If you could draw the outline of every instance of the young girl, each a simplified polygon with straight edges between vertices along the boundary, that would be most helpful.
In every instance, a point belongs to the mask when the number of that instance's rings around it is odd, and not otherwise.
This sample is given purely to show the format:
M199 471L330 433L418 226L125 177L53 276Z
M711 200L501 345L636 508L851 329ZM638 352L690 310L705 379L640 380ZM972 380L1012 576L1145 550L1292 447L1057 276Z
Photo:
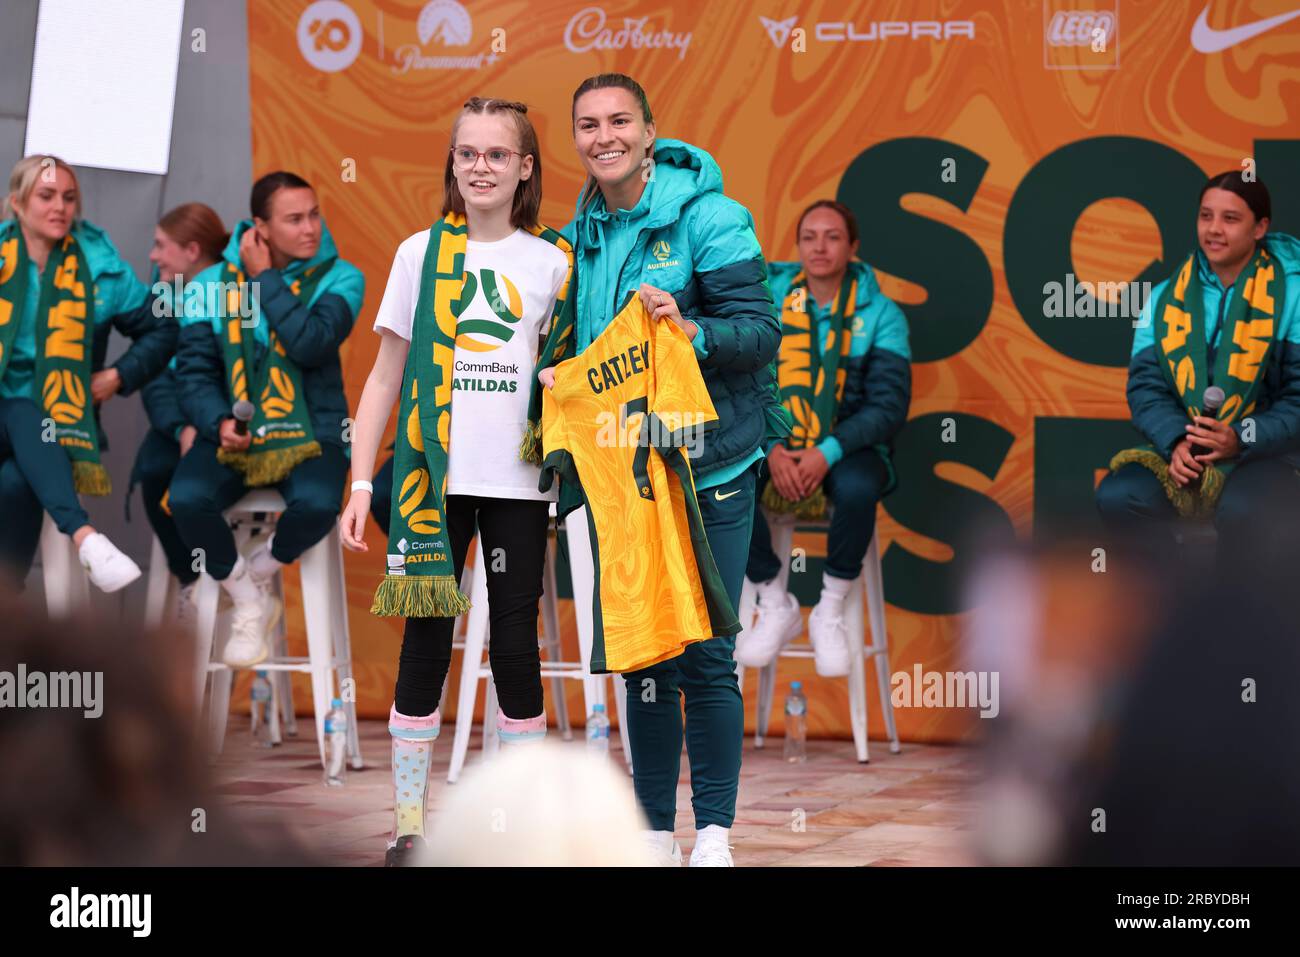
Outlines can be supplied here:
M469 607L457 586L470 540L480 530L489 596L490 661L501 707L495 719L503 743L541 739L546 729L536 627L541 590L550 494L538 492L539 468L520 459L521 443L530 432L530 395L539 349L567 285L571 262L566 242L536 224L541 192L541 163L536 134L521 103L473 97L452 126L441 220L400 244L375 324L382 343L356 413L352 458L353 492L341 519L342 542L352 550L368 551L363 539L376 454L394 402L400 398L386 577L376 595L372 613L407 617L391 716L395 816L386 865L405 866L424 840L425 799L431 746L439 731L438 703L450 662L454 617Z
M763 459L766 442L790 431L776 387L775 364L781 330L766 280L765 265L748 210L723 194L721 171L705 151L678 141L659 139L645 92L630 76L609 74L588 78L575 91L572 107L574 146L589 178L566 234L573 239L578 299L574 327L576 352L583 352L612 320L630 294L637 293L656 319L675 323L692 339L705 383L719 419L690 460L709 547L733 608L737 606L749 549L758 463ZM728 835L735 811L743 730L743 704L735 673L733 634L691 644L681 655L627 675L628 724L636 792L651 825L647 840L660 863L679 866L682 852L674 840L676 798L683 734L689 753L697 838L691 857L692 866L731 866ZM539 376L550 386L555 373L547 368Z
M181 409L174 357L165 369L141 388L141 396L151 427L138 450L131 478L132 487L139 482L147 518L165 553L169 570L180 583L176 617L182 626L193 623L196 612L192 591L199 574L193 568L193 559L163 501L180 458L190 451L198 432ZM165 214L156 226L150 256L162 288L155 287L162 314L179 323L184 299L175 298L176 283L183 289L196 276L219 262L230 237L217 213L205 204L195 202L181 205Z
M77 494L109 495L109 475L100 460L101 438L96 407L114 394L128 394L163 369L176 348L176 326L153 315L148 290L121 258L106 233L80 217L80 192L73 168L54 156L33 155L19 161L11 173L7 206L14 216L0 223L0 506L7 519L0 524L0 561L22 583L35 555L44 515L48 512L61 532L72 537L91 581L105 592L117 591L141 575L137 564L92 527ZM114 327L135 342L111 367L102 368L109 332ZM45 423L54 421L53 442Z

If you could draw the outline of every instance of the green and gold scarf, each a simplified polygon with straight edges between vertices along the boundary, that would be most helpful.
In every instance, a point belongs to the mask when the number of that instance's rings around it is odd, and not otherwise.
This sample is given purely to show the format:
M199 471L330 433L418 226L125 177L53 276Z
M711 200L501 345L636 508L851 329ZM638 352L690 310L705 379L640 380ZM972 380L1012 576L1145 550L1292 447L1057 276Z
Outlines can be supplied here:
M782 403L793 417L793 431L784 443L791 449L812 448L831 431L846 382L846 370L843 360L849 355L858 288L858 273L851 267L845 274L838 297L829 318L824 341L819 341L812 314L807 308L807 279L802 269L794 278L782 305L782 335L778 360L778 382ZM772 512L794 514L797 518L810 521L824 518L827 510L826 497L821 485L799 502L792 502L780 494L772 482L768 482L762 496L762 504Z
M543 457L541 445L543 388L537 377L541 370L555 365L571 356L577 297L577 277L575 269L573 248L559 232L539 225L533 233L557 246L567 257L569 266L568 275L555 304L547 337L539 353L532 377L528 413L528 424L520 446L519 455L521 460L540 466Z
M243 271L230 262L225 262L217 280L227 308L220 312L223 329L220 340L232 403L258 395L253 419L248 423L252 441L247 451L219 449L217 460L241 472L249 487L266 486L283 480L299 463L320 455L303 389L301 370L289 359L274 330L268 329L269 344L258 363L256 339L251 330L246 335L240 308L241 290L247 290ZM309 303L313 292L334 264L331 258L307 268L302 275L289 281L291 291L303 304Z
M71 459L76 492L101 496L111 494L110 476L100 461L98 429L91 402L94 307L93 281L78 242L71 233L53 247L40 281L35 334L36 350L33 400L54 424L54 437ZM0 379L7 368L20 323L28 287L29 258L22 232L15 223L0 243L0 371Z
M1198 415L1205 387L1216 383L1227 395L1216 419L1231 424L1250 414L1254 409L1274 340L1277 319L1282 313L1286 283L1282 268L1261 242L1253 258L1235 282L1223 318L1213 376L1208 376L1206 322L1195 253L1188 257L1168 285L1154 310L1154 344L1158 363L1191 418ZM1153 446L1120 451L1110 462L1112 472L1133 461L1151 470L1159 479L1168 498L1182 517L1206 517L1212 514L1227 477L1235 463L1219 461L1204 469L1198 486L1179 487L1169 473L1169 464Z
M451 426L451 403L457 320L476 290L464 281L468 228L463 214L451 213L432 226L423 264L399 406L392 497L394 503L387 554L387 572L374 597L370 613L380 616L439 617L460 615L469 609L469 600L458 588L445 521L445 502ZM572 249L556 231L540 227L530 231L560 247L570 259L570 281L556 310L537 370L560 360L572 341ZM520 457L529 462L540 459L540 390L534 374L528 424L520 445Z

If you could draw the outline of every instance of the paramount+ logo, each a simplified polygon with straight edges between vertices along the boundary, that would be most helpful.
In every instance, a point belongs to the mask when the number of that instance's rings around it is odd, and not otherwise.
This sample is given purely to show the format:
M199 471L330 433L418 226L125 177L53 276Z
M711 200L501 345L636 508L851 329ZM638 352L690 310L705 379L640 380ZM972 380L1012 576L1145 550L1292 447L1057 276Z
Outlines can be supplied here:
M495 351L510 341L523 314L523 298L518 286L503 273L484 268L476 274L473 270L466 270L461 295L451 308L458 320L456 330L456 347L472 352L486 353Z

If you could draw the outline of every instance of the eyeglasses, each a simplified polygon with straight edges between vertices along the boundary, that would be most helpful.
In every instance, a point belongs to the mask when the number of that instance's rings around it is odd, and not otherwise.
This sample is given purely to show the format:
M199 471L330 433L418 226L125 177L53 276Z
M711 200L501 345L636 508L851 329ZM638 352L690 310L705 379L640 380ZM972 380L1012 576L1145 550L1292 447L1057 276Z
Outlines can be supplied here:
M484 158L489 169L499 172L504 171L509 165L513 156L522 156L527 155L501 147L495 147L481 152L466 146L451 148L454 163L457 169L464 170L472 169L480 156Z

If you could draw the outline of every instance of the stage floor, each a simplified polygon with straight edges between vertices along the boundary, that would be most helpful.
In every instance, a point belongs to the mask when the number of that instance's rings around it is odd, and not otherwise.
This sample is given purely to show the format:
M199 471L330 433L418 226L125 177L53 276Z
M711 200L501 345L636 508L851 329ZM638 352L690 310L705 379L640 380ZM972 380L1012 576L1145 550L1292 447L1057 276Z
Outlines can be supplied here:
M781 759L782 740L774 737L763 750L754 750L752 738L746 738L736 821L732 830L733 857L737 866L928 866L972 864L967 838L979 771L974 749L905 743L900 755L889 754L887 742L871 741L871 763L858 765L849 741L809 741L807 763L792 766ZM391 822L388 733L384 721L361 721L362 752L369 766L358 772L350 769L344 789L323 787L309 718L299 721L299 736L267 752L251 746L247 717L232 715L224 751L214 769L218 790L247 826L278 825L290 827L302 842L330 862L342 866L380 866ZM694 841L687 762L684 754L678 796L678 837L687 855ZM435 769L429 801L432 816L445 789L451 742L448 734L434 750ZM477 727L466 768L481 760ZM623 766L621 748L615 731L611 758ZM804 810L806 829L793 827L796 808ZM580 728L566 747L585 748Z

